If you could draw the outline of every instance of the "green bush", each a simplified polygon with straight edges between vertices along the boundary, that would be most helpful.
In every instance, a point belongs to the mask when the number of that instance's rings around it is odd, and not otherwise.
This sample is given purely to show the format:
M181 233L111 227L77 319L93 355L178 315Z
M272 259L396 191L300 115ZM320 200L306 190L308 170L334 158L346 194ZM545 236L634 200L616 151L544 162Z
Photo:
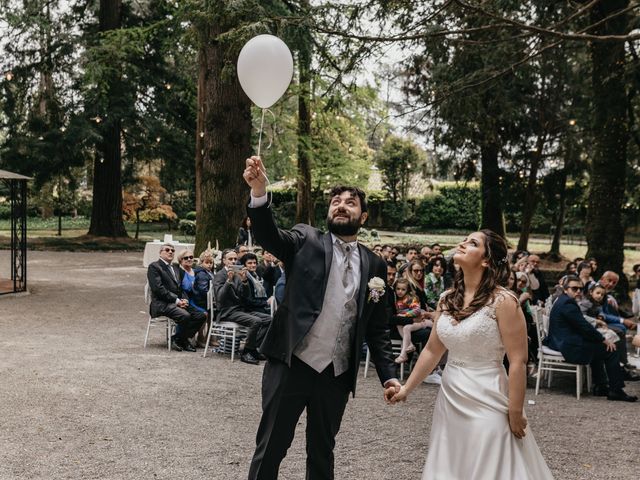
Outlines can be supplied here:
M186 213L185 218L187 220L195 221L196 219L196 212L194 211L190 211Z
M183 235L190 236L194 236L196 233L196 222L191 220L180 220L178 226L179 230L181 231Z
M415 221L423 230L446 228L473 230L478 228L480 221L480 196L478 187L460 186L453 186L440 188L437 194L418 201L415 211Z
M9 204L3 203L1 204L0 205L0 220L6 220L10 219L11 215L11 208Z

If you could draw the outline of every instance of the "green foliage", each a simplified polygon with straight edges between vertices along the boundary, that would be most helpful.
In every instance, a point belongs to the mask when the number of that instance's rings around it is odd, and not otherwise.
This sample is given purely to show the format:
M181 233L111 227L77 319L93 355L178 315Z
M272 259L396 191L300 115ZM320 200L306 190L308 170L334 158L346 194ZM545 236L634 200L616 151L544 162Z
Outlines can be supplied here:
M478 187L459 186L457 187L443 187L434 195L418 201L415 213L415 220L424 230L450 228L454 229L477 230L480 220L480 196Z
M179 229L184 235L189 236L195 236L196 232L196 222L191 220L184 220L184 219L179 221L178 227Z
M185 219L188 220L195 221L196 219L196 212L194 211L190 211L185 215Z
M409 183L411 174L421 168L425 161L425 155L411 140L394 136L389 136L383 145L381 150L377 153L375 158L377 166L382 170L384 186L390 199L395 203L406 200L407 198ZM400 216L404 216L403 211L407 208L403 205L401 208Z

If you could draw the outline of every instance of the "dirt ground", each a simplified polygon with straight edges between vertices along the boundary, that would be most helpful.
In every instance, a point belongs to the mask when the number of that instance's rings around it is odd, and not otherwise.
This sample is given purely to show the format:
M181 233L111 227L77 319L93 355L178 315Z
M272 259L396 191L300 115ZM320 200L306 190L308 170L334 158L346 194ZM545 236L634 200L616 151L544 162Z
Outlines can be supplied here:
M0 299L0 403L3 413L0 419L0 479L245 479L260 413L260 385L262 369L216 355L203 359L201 353L167 352L160 329L152 332L150 347L142 349L146 322L143 288L145 277L141 253L94 253L32 252L28 258L31 295ZM537 402L527 407L530 424L541 449L557 479L638 479L640 430L639 422L640 404L613 403L587 395L576 401L571 378L559 378L552 389L535 396L531 387L526 398ZM406 480L419 478L428 446L431 413L438 387L423 384L405 406L384 406L376 377L360 378L358 396L349 402L336 447L336 479ZM304 417L292 447L283 464L281 479L304 479ZM640 394L640 382L628 386L629 393ZM0 264L8 262L8 252L0 252Z

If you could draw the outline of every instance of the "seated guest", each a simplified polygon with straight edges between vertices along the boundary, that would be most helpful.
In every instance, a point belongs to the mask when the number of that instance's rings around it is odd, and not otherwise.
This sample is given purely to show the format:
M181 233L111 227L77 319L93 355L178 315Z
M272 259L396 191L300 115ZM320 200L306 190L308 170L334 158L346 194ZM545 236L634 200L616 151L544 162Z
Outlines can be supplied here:
M442 247L439 243L435 243L431 245L432 256L439 256L443 254Z
M420 304L420 308L424 310L428 309L425 292L424 271L424 265L418 260L413 260L409 265L404 272L403 277L409 281L412 294L418 297Z
M528 357L529 363L534 365L537 361L539 347L535 322L534 321L530 303L532 298L529 281L529 276L524 272L516 272L515 288L512 289L518 298L521 305L527 326L528 346ZM529 371L531 375L534 371L534 367L530 366Z
M374 244L372 249L373 253L382 258L382 245L378 244Z
M284 301L284 295L286 283L286 275L284 269L284 264L279 260L277 268L281 271L280 272L279 276L274 288L274 296L278 305Z
M416 247L409 247L405 255L405 259L402 263L398 268L399 274L403 274L404 271L410 263L412 261L415 259L418 259L418 251Z
M626 349L626 342L623 342L613 330L609 329L602 315L602 306L605 300L606 294L606 290L599 283L593 283L585 296L583 293L583 298L577 302L585 319L592 325L608 340L616 343L616 348L622 355L622 351Z
M423 246L420 251L420 257L424 264L426 264L430 261L432 253L432 251L430 246Z
M402 343L401 352L395 360L396 363L405 363L408 359L407 354L416 351L415 347L411 340L411 332L434 326L431 320L426 319L424 311L420 309L418 298L411 294L408 279L402 278L395 281L395 314L392 318L392 322L396 327L402 339Z
M190 304L203 309L207 311L207 295L214 277L213 271L214 263L214 259L213 252L209 250L205 250L199 257L199 262L200 266L194 269L195 275L192 291L193 293L190 297ZM208 312L207 320L198 334L198 346L204 347L206 344L207 337L214 312Z
M198 306L193 300L193 286L196 273L193 267L194 259L194 253L190 250L183 250L178 256L178 263L183 272L181 285L182 290L189 300L189 305L198 311L207 315L206 302L204 306ZM204 347L206 341L206 337L208 333L208 317L196 335L196 346ZM179 335L181 328L179 324L176 328L176 333Z
M165 316L175 321L179 328L171 340L171 348L178 351L196 351L188 339L194 336L205 321L206 315L190 306L188 300L181 287L183 270L172 264L175 252L175 248L170 244L163 244L160 249L160 259L148 266L147 278L151 293L150 313L152 317Z
M592 271L590 262L583 261L578 263L576 271L578 276L582 282L585 287L584 288L583 293L586 293L590 287L592 283L595 283L592 277Z
M536 279L539 285L537 288L532 284L531 288L532 292L532 303L535 305L545 302L550 295L543 273L539 270L540 262L540 257L537 255L529 255L526 260L530 266L530 272Z
M627 395L624 391L623 371L620 365L619 353L615 350L615 344L605 339L583 316L576 302L582 295L582 283L577 276L568 276L563 285L564 293L560 296L551 309L549 324L549 332L543 343L551 349L561 352L567 362L577 364L591 364L594 383L594 396L606 396L610 400L615 400L635 402L638 397Z
M276 265L277 261L273 255L269 251L263 250L262 257L258 263L257 270L258 276L264 279L264 287L267 293L267 297L271 297L274 293L274 287L279 277L281 270Z
M244 349L241 355L241 362L258 365L260 356L258 348L263 339L270 322L270 317L245 312L242 303L242 294L245 288L248 288L247 272L245 268L237 265L237 253L232 249L227 249L222 252L223 266L215 275L213 285L214 293L219 314L220 321L229 321L247 327L248 331Z
M633 273L632 282L635 282L634 288L632 296L632 313L635 315L636 319L640 319L640 264L633 265Z
M609 328L615 331L626 347L626 338L627 329L633 329L637 327L635 323L632 319L622 317L618 308L618 304L613 294L619 280L618 274L612 271L605 271L600 279L598 283L604 287L607 293L606 298L602 305L602 315ZM620 352L621 361L625 365L626 369L633 370L634 368L628 361L626 348Z
M435 310L441 295L445 290L445 283L444 276L446 268L446 261L440 257L434 257L429 263L427 267L428 274L426 276L424 284L425 297L427 305L431 310Z
M245 245L238 245L235 250L237 255L237 259L236 264L238 265L242 265L242 257L250 251L249 247Z
M252 313L270 315L270 308L266 291L264 287L264 280L257 272L257 256L250 252L243 256L242 263L247 271L245 288L243 289L241 299L245 311Z

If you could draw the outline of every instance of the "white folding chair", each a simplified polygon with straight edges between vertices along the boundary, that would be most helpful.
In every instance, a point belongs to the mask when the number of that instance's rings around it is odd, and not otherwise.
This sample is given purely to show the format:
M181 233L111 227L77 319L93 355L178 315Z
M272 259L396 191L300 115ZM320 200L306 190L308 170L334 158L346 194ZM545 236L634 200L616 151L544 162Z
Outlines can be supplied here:
M587 390L591 391L591 371L589 365L572 364L566 361L561 353L543 345L542 342L547 335L549 318L544 314L544 310L539 307L532 307L532 313L536 328L539 346L538 353L538 374L536 380L536 385L535 394L538 395L541 381L544 374L548 371L547 382L547 388L550 388L552 379L553 372L559 372L574 373L576 376L576 394L578 401L581 395L583 384L582 369L585 368L586 376Z
M400 380L403 381L404 379L404 370L406 363L410 372L420 352L421 346L420 344L416 344L416 349L411 358L410 362L400 363ZM402 340L391 339L392 349L394 356L398 356L401 352L402 348ZM366 378L368 374L368 371L371 360L370 355L370 350L367 344L366 349L367 349L365 361L365 365L363 373L363 377Z
M224 351L230 350L231 358L231 362L234 361L236 352L239 350L239 342L247 335L247 329L234 322L221 322L217 320L217 316L215 310L215 305L212 282L210 282L209 289L207 296L207 306L210 313L211 311L211 323L206 343L203 354L203 358L206 357L212 337L221 343L224 342L225 346ZM228 347L230 341L230 349Z
M171 349L171 338L174 332L175 326L176 325L174 321L168 317L164 316L152 317L148 312L148 308L151 302L150 287L146 282L144 290L145 303L147 306L147 310L148 320L144 343L144 348L146 348L151 327L161 327L165 329L166 335L167 347L170 352Z

